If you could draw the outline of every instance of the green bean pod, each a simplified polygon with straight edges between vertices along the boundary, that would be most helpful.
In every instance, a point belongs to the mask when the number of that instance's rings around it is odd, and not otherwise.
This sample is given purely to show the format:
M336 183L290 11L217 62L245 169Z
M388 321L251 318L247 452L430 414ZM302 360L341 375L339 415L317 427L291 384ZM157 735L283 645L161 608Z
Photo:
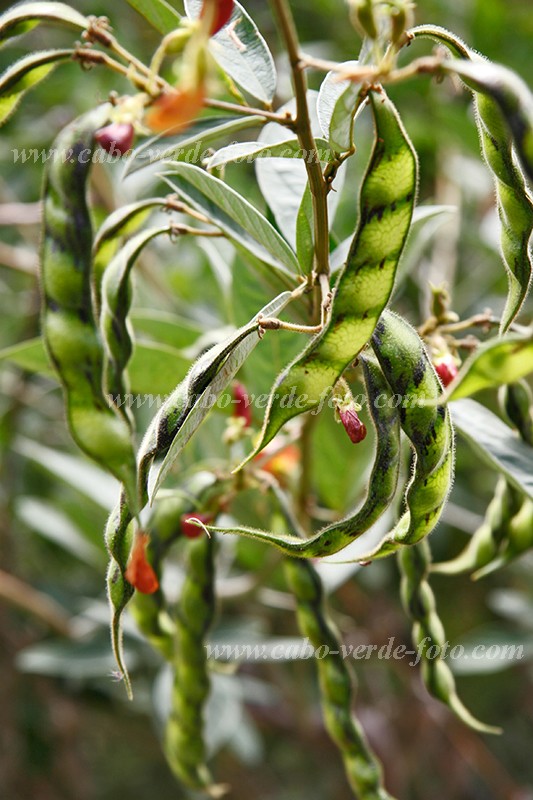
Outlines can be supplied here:
M527 497L518 512L511 519L499 552L491 561L473 574L473 579L477 580L486 576L505 566L517 558L533 548L533 502Z
M132 335L127 318L131 306L132 294L130 275L135 262L146 245L159 235L172 233L172 225L168 224L141 232L132 238L117 254L105 270L102 285L102 307L100 321L101 332L107 355L104 374L104 383L107 393L120 414L130 423L129 415L123 400L128 390L126 382L125 372L133 351Z
M288 584L295 597L299 627L303 635L309 639L314 648L325 647L330 648L324 658L317 659L324 719L329 734L338 747L342 755L348 782L359 800L392 800L382 785L381 766L370 749L363 731L352 711L354 689L346 661L342 657L339 636L325 608L323 587L317 572L308 561L288 557L283 564Z
M401 582L402 601L406 612L413 623L413 642L422 658L422 676L429 693L445 704L468 726L483 733L501 733L500 729L485 724L477 720L466 708L458 696L453 675L443 656L443 651L446 641L445 632L436 610L435 598L428 581L431 558L430 549L426 540L415 546L404 548L399 554L399 564L402 577Z
M207 766L203 730L203 712L209 694L210 686L205 645L205 637L213 621L215 610L214 581L214 539L203 535L197 539L187 542L186 576L176 613L176 652L174 660L174 679L171 711L166 725L164 747L169 766L180 781L191 789L206 790L212 786L212 780Z
M417 186L417 160L398 113L384 91L369 93L375 126L374 149L361 187L359 223L345 266L337 281L330 318L323 331L311 341L302 354L284 370L275 383L269 400L259 444L243 463L250 460L267 445L286 422L295 416L317 407L331 391L345 369L357 356L369 339L393 289L397 266L403 250L411 222Z
M508 276L509 288L506 305L502 315L501 332L506 331L520 311L529 291L533 272L531 245L533 229L533 201L522 171L515 157L515 148L529 177L533 181L533 96L522 80L510 70L490 62L469 49L462 41L446 30L433 26L421 26L410 31L412 36L431 38L446 46L459 58L444 62L443 71L459 75L474 94L475 112L482 154L495 180L498 213L501 221L501 250Z
M42 332L48 354L63 387L68 423L72 437L83 451L125 484L131 505L136 506L135 461L128 425L110 408L103 389L104 352L93 312L91 286L92 225L86 195L94 148L94 133L108 119L109 107L103 106L89 112L67 126L53 144L54 158L47 163L44 188L43 233L41 257Z
M414 471L406 492L406 510L395 527L375 549L361 557L362 562L387 556L403 547L415 544L427 536L437 525L452 485L454 472L454 434L449 412L445 406L420 405L420 401L437 399L441 395L442 388L424 345L417 332L403 319L387 310L382 316L372 337L372 345L390 387L403 400L399 410L401 426L411 443L415 457Z
M494 496L488 507L482 524L473 535L464 549L458 556L448 561L432 564L431 571L440 574L453 575L478 570L490 563L497 555L501 544L507 533L512 518L520 506L521 496L507 482L502 476L497 483Z
M508 384L501 388L500 402L502 409L514 427L517 429L522 440L533 448L533 397L528 384L523 380L514 383Z
M359 509L340 521L325 527L307 540L288 536L281 536L265 531L243 527L228 529L216 528L209 526L209 530L247 536L273 545L286 554L302 558L323 557L334 554L351 543L371 527L380 517L389 506L394 496L398 479L400 463L400 431L399 414L392 397L390 388L379 366L372 358L365 355L360 358L363 369L370 413L374 424L376 437L376 454L365 501Z

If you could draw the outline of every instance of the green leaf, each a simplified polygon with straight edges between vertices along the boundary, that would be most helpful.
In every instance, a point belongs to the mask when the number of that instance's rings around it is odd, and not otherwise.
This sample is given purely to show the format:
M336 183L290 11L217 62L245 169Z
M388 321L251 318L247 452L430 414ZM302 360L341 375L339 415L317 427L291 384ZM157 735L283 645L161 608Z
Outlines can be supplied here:
M234 8L229 25L225 27L210 40L210 51L224 72L231 77L238 86L250 95L268 105L270 104L275 94L277 78L273 58L265 41L251 18L241 4L235 0ZM185 9L188 16L193 19L199 16L203 0L185 0Z
M136 342L131 360L128 366L128 374L132 395L139 395L139 403L159 405L174 388L176 384L185 376L190 366L190 361L179 351L174 348L164 344L144 342Z
M55 380L56 376L49 363L48 357L41 339L37 338L25 341L4 349L0 353L0 361L7 361L31 373L40 374Z
M0 127L10 117L22 99L25 93L42 81L53 71L59 62L69 59L73 55L74 50L50 50L31 54L24 57L7 69L0 77Z
M298 213L296 225L296 251L300 269L306 274L311 274L314 264L314 229L313 206L311 191L308 184L304 193Z
M244 362L256 347L260 340L258 335L252 334L242 339L242 332L248 327L254 330L259 316L269 317L277 314L287 305L291 298L291 293L285 291L263 308L248 325L236 332L233 337L237 343L233 350L206 389L196 398L187 412L186 419L181 425L158 471L151 497L151 502L159 490L170 469L181 452L203 421L218 398L237 373ZM224 349L231 345L231 341L224 343Z
M50 503L44 502L41 498L26 496L17 498L15 505L15 510L17 518L34 531L84 562L91 565L101 566L103 562L103 547L101 551L93 544L88 541L68 516L58 510Z
M182 19L178 12L165 0L127 0L128 3L137 11L160 33L165 35L173 31L180 26Z
M501 473L519 490L533 498L533 449L521 441L515 432L504 423L496 415L474 400L462 399L453 402L450 406L453 422L458 432L471 446L474 451L489 465Z
M464 362L456 378L451 382L442 395L435 403L438 404L471 396L481 390L515 382L533 372L533 334L526 338L518 335L509 335L503 338L495 339L483 344Z
M286 243L266 218L238 193L222 181L196 166L182 163L166 163L167 170L162 177L171 176L173 180L167 180L170 187L194 207L201 211L233 241L241 245L257 257L279 270L292 275L299 270L298 263L294 254Z
M261 158L300 158L304 155L298 140L293 138L273 145L265 145L260 142L244 142L229 145L219 150L205 162L206 169L210 170L214 168L241 161L249 163ZM332 155L328 143L323 139L317 139L316 144L322 161L327 163Z
M252 115L242 117L211 117L195 122L186 132L175 137L153 137L145 141L131 153L125 164L123 177L133 174L139 170L165 160L185 161L189 163L200 163L205 154L209 153L209 147L215 142L247 128L261 126L264 122L259 118Z
M6 11L0 18L0 43L10 38L27 32L42 22L55 23L84 30L89 26L89 20L74 9L67 5L60 2L29 2L17 4Z
M307 172L303 160L275 158L258 160L255 166L256 174L260 189L275 217L278 228L292 247L296 250L296 227L298 214L308 182ZM268 123L261 132L258 138L262 145L273 147L287 140L287 128L277 123ZM345 169L342 165L336 176L334 185L335 191L331 191L328 196L329 215L332 222L339 201L345 175ZM316 111L318 92L308 90L307 95L312 130L315 140L322 141L322 133ZM278 113L287 112L294 115L296 109L295 101L292 100L278 109Z
M317 104L317 111L320 124L323 133L328 139L332 149L339 153L351 150L353 146L353 130L355 118L364 106L365 101L359 97L361 85L348 80L338 81L338 72L328 72L320 88ZM359 61L348 61L340 65L348 68L358 66Z
M194 344L198 338L202 335L203 329L199 324L191 321L172 313L159 310L147 309L133 309L129 318L137 335L141 334L149 337L157 343L179 349L186 348Z

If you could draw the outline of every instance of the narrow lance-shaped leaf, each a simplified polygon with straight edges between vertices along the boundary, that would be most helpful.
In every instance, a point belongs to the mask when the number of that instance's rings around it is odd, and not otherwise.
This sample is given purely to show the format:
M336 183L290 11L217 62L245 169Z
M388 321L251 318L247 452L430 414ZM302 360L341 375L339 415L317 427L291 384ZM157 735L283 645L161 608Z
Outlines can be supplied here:
M456 377L449 385L436 403L440 404L450 401L468 397L484 389L496 387L505 384L512 383L533 372L533 334L528 337L516 335L508 335L504 338L492 340L482 345L465 361Z
M188 163L199 163L211 145L219 139L223 139L240 131L252 127L259 127L264 124L262 119L252 116L241 117L211 117L196 121L186 132L174 137L152 137L137 147L128 158L125 165L123 176L127 176L161 161L167 160L184 161Z
M285 291L261 310L252 321L233 337L234 344L229 355L214 377L203 390L197 389L196 395L191 398L191 403L170 446L167 454L157 474L151 498L152 501L176 459L216 402L221 394L237 373L244 362L259 343L259 336L248 335L247 331L253 332L257 330L259 316L264 317L279 313L291 299L291 294ZM226 343L225 350L230 349Z
M7 10L0 18L0 44L12 37L26 32L42 22L63 25L83 30L89 26L89 20L73 8L60 2L28 2L17 4Z
M317 106L317 112L323 134L327 137L333 150L340 153L351 150L353 146L353 130L355 118L364 105L364 101L360 96L361 86L350 80L338 81L338 72L328 72L320 88ZM355 61L349 61L339 66L350 68L357 67L359 62Z
M15 110L25 93L42 81L51 73L60 62L68 59L73 55L74 50L50 50L37 53L33 53L24 57L8 68L0 77L0 126L8 119Z
M210 51L224 72L232 78L238 86L253 97L266 104L271 104L275 93L277 78L273 58L265 41L255 24L242 5L235 0L233 12L229 24L210 39ZM185 9L188 16L195 19L199 16L203 0L185 0Z
M469 399L461 399L450 404L454 425L459 433L471 446L484 462L504 475L513 486L533 499L533 463L532 448L520 440L516 433L494 414L476 401Z
M174 7L165 0L127 0L127 2L147 20L155 30L164 35L170 33L180 26L181 22L181 17Z
M237 162L251 163L259 158L301 158L305 156L297 139L293 138L282 142L270 145L259 142L245 142L229 145L219 150L205 162L206 169L211 169ZM321 161L328 162L332 156L328 143L323 139L315 140Z
M326 327L279 377L272 390L259 443L247 460L266 446L289 419L314 408L324 401L348 365L353 361L369 339L391 294L398 264L408 233L415 201L417 166L416 157L395 108L383 92L371 97L376 129L374 148L361 190L359 223L346 264L338 280L330 318Z
M203 212L231 239L235 240L255 256L281 271L294 275L299 269L296 257L287 244L266 218L238 193L216 177L193 165L181 163L164 163L167 169L163 177L168 177L167 184L194 207Z
M314 230L313 207L313 201L310 189L308 185L304 193L298 213L296 225L296 251L299 264L302 271L306 274L311 274L314 264Z

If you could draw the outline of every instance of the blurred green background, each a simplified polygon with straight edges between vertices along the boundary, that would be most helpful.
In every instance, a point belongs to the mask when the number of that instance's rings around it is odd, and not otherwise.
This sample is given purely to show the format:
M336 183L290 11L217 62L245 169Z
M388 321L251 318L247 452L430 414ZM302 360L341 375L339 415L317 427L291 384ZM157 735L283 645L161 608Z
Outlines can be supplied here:
M59 390L51 380L3 361L0 371L0 677L0 796L6 800L113 800L119 793L141 800L189 798L175 783L161 755L158 736L167 683L160 661L128 624L126 645L135 683L135 701L128 704L121 686L113 682L104 588L105 556L101 533L116 488L74 450L65 427ZM478 717L505 728L502 737L481 737L466 728L426 694L417 671L403 661L366 660L357 663L357 711L384 765L388 789L401 800L524 800L533 797L533 597L530 556L476 585L466 578L432 580L449 639L471 647L477 642L524 645L522 661L457 665L460 695ZM449 81L439 84L421 79L391 90L421 160L420 202L456 205L459 211L427 232L409 252L409 271L395 297L395 307L418 325L427 314L428 282L450 281L455 309L462 315L502 306L507 284L499 258L490 177L480 161L469 95ZM231 784L230 798L272 800L343 800L350 797L339 758L323 730L312 664L247 664L235 675L217 673L208 726L218 781ZM86 72L69 63L27 97L0 135L0 342L4 349L37 335L39 323L36 270L41 164L13 164L13 148L47 148L62 125L115 90L127 91L129 87L99 69ZM420 0L416 21L448 26L480 52L515 69L527 81L530 75L533 20L530 3L520 0ZM135 301L140 307L158 307L188 319L193 332L228 322L204 252L185 242L175 255L156 250L144 258ZM343 577L330 567L330 579L340 584L332 599L336 619L348 643L410 643L409 627L399 603L397 569L393 561ZM295 635L293 615L284 608L285 598L274 559L263 591L227 594L214 635L255 642L272 635ZM479 524L497 480L461 442L456 483L448 510L432 542L437 559L453 556ZM320 419L315 440L314 492L321 503L342 513L358 495L371 447L354 454L329 416ZM349 24L343 0L295 0L291 3L306 52L340 60L356 59L360 42ZM110 16L117 35L142 58L149 59L159 37L125 1L114 4L77 0L72 4L82 12ZM239 280L229 286L225 300L239 322L247 319L271 294L242 263ZM370 138L363 122L359 156L350 167L335 224L335 236L341 241L354 228L355 198ZM289 335L247 366L248 379L263 392L295 344ZM101 215L131 195L116 166L95 169L95 194ZM30 50L71 42L71 35L42 27L0 51L0 69ZM219 414L189 448L185 462L215 457L224 422ZM226 554L237 574L264 568L264 550L249 543ZM281 51L267 2L250 0L245 3L276 55ZM264 208L250 166L229 169L227 179ZM285 102L290 92L285 60L279 55L279 104ZM255 497L242 500L260 516L260 501ZM430 45L417 43L410 54L430 52ZM309 84L318 89L321 75L312 73ZM493 393L481 399L496 409ZM523 318L531 320L531 304Z

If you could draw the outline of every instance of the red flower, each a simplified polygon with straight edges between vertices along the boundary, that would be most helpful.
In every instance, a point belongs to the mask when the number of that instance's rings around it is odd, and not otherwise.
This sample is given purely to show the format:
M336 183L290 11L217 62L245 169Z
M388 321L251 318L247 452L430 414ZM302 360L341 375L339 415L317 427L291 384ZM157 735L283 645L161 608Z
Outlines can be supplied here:
M138 532L136 535L125 574L126 578L131 585L140 592L144 594L152 594L158 590L159 586L159 581L151 565L147 560L146 551L150 538L146 533Z
M237 418L242 418L244 421L245 427L250 427L252 423L252 414L250 400L245 388L242 383L235 383L233 390L234 407L233 416Z
M223 28L229 21L233 12L234 4L234 0L204 0L201 11L200 18L204 17L209 13L212 17L212 21L209 33L212 37Z
M201 521L204 525L208 525L213 521L213 517L210 514L194 513L183 514L181 518L181 532L186 538L195 539L204 534L204 530L199 526L190 521L192 519Z
M364 440L367 434L367 430L366 427L359 418L355 405L352 404L347 406L339 406L338 411L340 419L351 441L355 444L359 443Z
M95 139L105 151L112 155L121 156L128 152L132 146L134 138L134 126L130 123L119 123L115 122L99 130L95 133Z
M443 386L446 387L451 383L458 373L458 367L452 355L448 353L435 361L434 364L435 369Z

